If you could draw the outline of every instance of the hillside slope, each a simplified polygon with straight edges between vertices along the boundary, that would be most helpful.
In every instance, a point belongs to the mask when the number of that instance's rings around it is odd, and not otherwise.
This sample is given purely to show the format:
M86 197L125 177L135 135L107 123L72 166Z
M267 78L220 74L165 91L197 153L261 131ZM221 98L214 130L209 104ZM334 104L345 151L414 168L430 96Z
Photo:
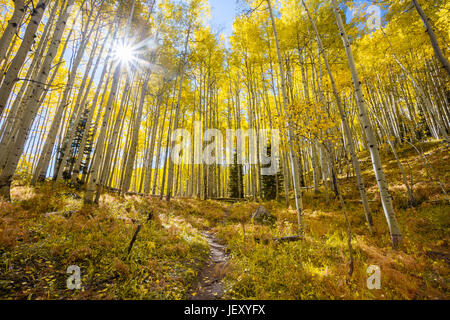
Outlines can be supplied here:
M203 232L211 233L223 247L228 257L228 262L215 266L223 284L223 292L215 298L243 299L449 299L449 246L450 206L436 179L440 180L447 191L450 185L449 152L442 146L431 143L422 146L434 172L427 172L422 160L410 147L399 151L403 165L413 174L414 194L420 204L415 208L408 207L404 187L394 159L389 153L383 155L398 219L405 239L398 251L392 249L369 160L365 154L361 156L375 227L374 234L369 236L353 178L342 171L339 181L344 195L351 225L354 268L352 278L348 278L348 252L346 228L343 212L337 200L330 197L329 204L325 203L323 193L304 192L305 220L305 237L298 241L280 243L272 239L296 234L296 210L275 201L259 203L247 201L236 203L191 199L174 199L169 203L154 197L146 198L135 196L120 197L112 194L102 196L99 206L85 206L79 197L83 193L63 185L53 185L49 181L33 189L18 179L13 189L13 203L0 202L0 298L15 299L182 299L195 297L195 284L208 262L209 246ZM251 214L261 204L278 218L273 226L258 225L251 220ZM81 290L67 289L67 268L72 265L80 266L81 275ZM371 265L379 266L381 274L381 289L367 289L367 268Z

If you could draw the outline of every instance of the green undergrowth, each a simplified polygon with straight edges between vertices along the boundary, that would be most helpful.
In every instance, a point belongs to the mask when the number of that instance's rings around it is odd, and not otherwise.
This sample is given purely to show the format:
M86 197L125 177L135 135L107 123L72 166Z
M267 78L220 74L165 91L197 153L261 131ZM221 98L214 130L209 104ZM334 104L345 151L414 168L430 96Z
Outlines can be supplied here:
M108 194L103 197L99 206L83 206L81 199L75 199L70 195L64 195L72 192L64 187L55 187L45 184L35 189L27 187L16 187L13 192L15 200L12 204L0 202L0 297L16 299L183 299L208 255L207 243L199 236L197 230L175 222L173 216L154 211L148 200L133 198L122 199ZM67 268L73 264L81 269L81 290L68 290L67 285ZM139 222L142 226L129 256L127 250ZM149 212L153 213L152 219L147 222ZM61 214L44 215L56 211Z
M300 241L279 243L272 238L296 234L296 213L292 210L272 206L271 212L279 219L273 227L253 224L250 219L243 223L232 223L217 227L219 237L225 240L231 253L232 272L227 275L228 285L227 298L234 299L425 299L448 299L449 259L448 251L449 205L439 205L411 210L401 210L397 212L405 240L398 251L391 249L385 221L381 213L377 213L374 218L375 228L374 236L370 236L365 228L364 221L357 215L360 211L350 211L352 230L352 241L354 264L354 271L352 277L348 278L349 259L346 229L342 211L331 208L305 209L305 236ZM369 290L366 283L368 276L366 270L371 265L378 265L381 271L381 290Z
M299 241L278 243L272 239L297 234L297 215L293 201L289 209L276 201L260 203L278 218L273 227L254 224L250 218L251 213L259 204L236 203L229 208L229 219L227 225L217 225L216 230L219 236L226 243L231 254L232 270L227 276L228 283L226 297L232 299L449 299L450 261L449 241L450 213L449 202L437 183L437 178L443 183L445 190L449 190L449 150L436 143L421 145L428 160L435 170L436 175L430 178L421 159L408 147L399 150L403 165L414 172L413 189L418 204L416 208L408 207L406 191L395 160L387 151L383 154L398 221L403 234L403 242L398 251L391 249L388 229L371 169L371 163L362 163L375 226L373 236L369 234L353 177L346 178L345 172L341 173L339 182L343 192L351 225L354 266L352 277L348 278L349 254L344 212L330 191L330 202L325 204L323 187L318 194L309 191L303 194L304 208L305 237ZM371 265L379 265L381 273L381 288L372 290L367 287L367 268Z
M330 190L330 201L325 203L324 188L320 188L319 193L304 192L304 237L298 241L280 243L273 239L297 234L297 213L293 202L288 209L282 200L257 203L249 201L231 203L208 200L176 198L169 202L153 197L102 195L99 206L83 206L81 199L75 199L71 192L83 196L82 192L50 183L45 183L35 188L16 180L12 193L13 203L0 202L0 298L20 299L184 299L208 256L208 245L199 232L207 230L215 233L221 243L226 245L229 261L225 274L225 298L232 299L449 299L450 259L449 242L450 206L438 183L438 178L447 192L450 188L449 152L440 144L432 143L420 145L435 172L430 175L419 156L409 147L400 148L398 152L409 177L413 173L413 191L419 206L413 208L408 206L406 190L394 158L389 152L383 150L382 155L398 221L403 235L403 242L398 250L392 250L386 221L367 154L360 154L363 172L374 222L374 235L369 234L354 177L343 170L339 174L339 182L346 204L346 210L351 224L354 267L352 277L348 278L349 254L344 212ZM257 225L250 217L259 205L265 206L277 219L273 225ZM70 264L81 267L82 290L67 290L67 268ZM381 289L367 288L367 268L372 265L379 266L381 274ZM143 226L128 257L127 249L137 226L137 220ZM62 213L45 216L52 211ZM152 220L146 222L151 212Z

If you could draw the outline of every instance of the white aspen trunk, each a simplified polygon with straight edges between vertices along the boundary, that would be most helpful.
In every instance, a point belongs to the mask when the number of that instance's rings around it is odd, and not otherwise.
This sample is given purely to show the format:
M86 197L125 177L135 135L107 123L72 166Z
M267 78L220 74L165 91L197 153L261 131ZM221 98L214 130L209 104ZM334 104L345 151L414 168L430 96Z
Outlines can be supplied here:
M29 102L28 89L32 90L33 87L22 85L20 90L21 92L23 87L23 98L18 101L18 98L14 101L12 109L15 109L17 104L17 111L13 117L17 120L13 122L8 130L8 135L3 137L0 143L0 163L5 164L7 152L3 153L1 150L7 150L8 146L15 137L16 138L21 127L21 122L25 113L25 107ZM59 61L53 71L50 80L46 80L48 85L52 85L62 63L63 57L69 41L66 40L61 52L58 48L57 52L60 52L60 56ZM32 64L36 63L35 69L32 73L32 79L37 79L39 75L40 67L45 60L45 56L43 59L34 59ZM40 106L45 99L47 91L44 89L41 94L40 100L35 104ZM41 41L49 42L42 38L39 45L43 44L40 51L42 56L47 43ZM53 8L51 14L55 14L58 7L56 2ZM69 39L74 29L73 25L67 37ZM81 11L78 11L75 21L76 20ZM30 82L31 86L38 82ZM31 125L34 120L34 115L31 121ZM45 54L49 53L50 47ZM58 105L60 100L58 99Z
M382 29L381 30L385 38L387 41L392 52L392 54L397 63L400 67L405 73L412 83L414 87L418 92L420 97L423 101L425 105L427 113L430 113L430 119L433 124L436 122L433 116L433 109L432 102L428 95L427 95L425 91L420 84L416 82L416 81L411 74L401 62L397 57L393 49L392 45L390 41ZM441 136L448 146L450 146L450 139L444 127L440 124L437 124L430 126L430 129L437 126L435 134L436 138L439 138L437 131L441 132Z
M347 56L350 69L355 90L360 119L365 133L372 161L374 171L378 185L385 215L389 228L393 247L396 249L401 241L402 234L398 225L387 183L381 161L376 139L369 118L361 85L354 60L349 40L345 31L343 23L335 0L332 0L333 8L337 23Z
M151 175L152 171L153 159L154 150L156 139L156 135L158 127L159 115L160 117L161 96L163 93L164 84L163 84L157 98L157 104L156 109L154 115L154 120L152 126L151 135L151 139L148 151L146 169L144 179L144 194L147 195L150 193L151 181Z
M27 104L23 98L29 83L26 81L20 86L20 90L15 97L14 101L11 106L6 120L3 125L1 134L2 140L0 143L0 168L4 164L6 152L5 147L10 140L9 136L12 134L16 119L21 119L23 111L22 105ZM55 3L50 14L50 19L46 24L32 61L25 77L27 79L35 79L39 70L38 64L44 59L44 53L45 47L48 42L49 33L57 12L58 3ZM59 69L59 64L56 68L55 72ZM61 51L64 52L65 48Z
M302 0L302 4L307 14L316 36L318 47L324 61L325 67L329 76L336 102L343 126L344 136L346 137L348 148L351 158L357 181L357 185L360 193L365 214L366 221L368 225L369 232L372 233L373 223L372 217L365 188L365 186L361 171L360 164L356 154L351 132L348 122L347 116L342 105L340 96L339 95L330 66L328 62L327 55L324 49L321 38L316 25L309 12L304 0Z
M174 118L173 129L171 132L175 132L177 130L180 110L181 95L182 91L186 60L187 52L189 44L189 40L191 32L191 26L190 23L187 32L187 34L184 46L184 55L181 62L180 71L180 81L178 90L178 94L175 114ZM168 163L168 175L167 179L168 183L167 190L166 201L170 201L172 194L174 164L171 158L167 159ZM176 142L172 140L171 147L171 153L174 148Z
M112 49L110 46L106 58L104 62L103 69L99 79L92 103L87 117L86 124L80 144L78 155L76 159L73 170L71 180L72 183L76 183L81 167L83 156L85 151L89 136L89 132L91 128L91 124L96 107L98 98L100 94L108 69L109 61ZM106 44L110 37L106 37L98 55L99 56L94 67L91 78L87 87L85 99L93 83L93 79L95 75L100 62L100 57L101 57ZM98 120L100 116L100 110L98 117L96 120L93 133L95 133L97 128ZM105 86L104 93L106 90L108 81ZM109 74L106 80L109 80L110 76ZM86 102L84 98L83 106ZM100 103L99 110L102 108Z
M312 168L313 176L314 188L314 192L317 193L319 192L319 177L320 175L319 162L317 158L316 149L317 143L317 139L314 139L311 143L311 156Z
M285 114L288 118L287 125L288 128L287 133L287 139L289 148L290 160L291 162L292 178L295 200L297 212L298 224L298 233L303 235L303 210L302 197L301 192L298 185L299 180L298 177L298 160L294 150L292 138L293 138L293 133L290 122L290 116L287 114L288 100L285 81L285 75L281 53L279 45L278 36L276 28L275 21L271 4L270 0L266 0L269 10L277 51L278 61L280 72L283 102L283 106Z
M122 188L121 193L123 194L129 190L130 185L133 171L133 167L135 159L138 140L139 131L141 124L143 109L144 104L151 73L151 71L148 71L144 82L142 88L138 109L136 118L136 122L133 129L130 148L130 153L129 158L127 161L126 167L124 171L124 179Z
M289 201L289 191L288 193L290 179L289 178L289 166L286 159L284 152L281 152L280 157L281 155L281 160L283 171L282 169L283 177L283 184L285 200L286 205L288 208L290 204ZM273 71L272 73L271 71L271 84L274 100L275 108L276 106L277 116L280 117L281 113L278 106L278 100L276 94ZM284 149L284 139L283 141L282 139L281 144L282 149ZM270 61L270 69L272 72L273 68L272 63ZM270 45L269 48L270 50Z
M48 0L40 0L36 7L32 11L30 20L26 29L22 42L3 79L0 89L0 115L2 114L15 83L18 81L18 76L20 71L36 37L36 33L40 24L42 18L44 14Z
M85 104L87 97L87 92L84 101L80 104L81 97L83 96L83 88L86 84L87 76L93 57L91 54L88 64L85 68L85 74L80 87L74 107L73 113L70 118L66 135L67 144L63 152L63 156L56 176L56 180L60 180L64 171L66 162L69 156L72 143L79 122L84 111ZM70 104L68 100L76 78L76 74L90 36L97 22L95 22L90 31L82 42L74 60L74 64L70 73L69 79L63 94L63 98L57 110L63 109ZM62 112L58 112L57 116L61 116ZM88 25L89 23L91 17L88 17ZM55 115L55 120L61 120L56 117ZM100 15L96 15L98 20ZM49 144L53 145L52 140ZM75 117L73 123L71 120Z
M31 81L25 81L20 87L18 94L16 95L9 114L8 117L4 134L0 143L0 159L1 167L5 166L6 157L8 154L6 151L8 147L12 144L12 140L15 140L21 127L21 122L24 116L25 110L25 106L29 103L28 90L36 83L42 64L45 59L44 52L48 43L51 41L47 39L48 34L53 24L54 17L52 16L48 21L44 29L44 31L31 64L25 78ZM47 80L47 86L50 86L53 82L61 64L59 62L53 70L50 80ZM37 105L41 106L44 101L48 90L44 90ZM50 14L55 15L58 7L58 3L55 3ZM63 56L66 46L61 50L60 59ZM34 123L35 118L35 114L31 120L31 124ZM73 29L71 29L70 35Z
M163 135L165 124L167 112L168 104L169 104L168 99L165 106L164 114L160 129L159 130L159 138L157 152L155 161L155 167L153 179L152 194L152 195L156 195L156 190L158 186L158 182L157 178L158 178L160 159L161 155L162 143ZM174 82L177 83L177 79ZM176 88L176 84L175 85Z
M116 98L118 87L119 82L121 75L121 70L122 66L120 62L116 67L114 72L113 79L107 103L103 117L103 120L99 136L97 139L96 150L91 167L89 171L90 178L88 182L87 189L84 199L84 203L93 203L96 189L99 188L99 173L101 164L103 147L105 143L106 134L109 116L112 110L113 104ZM107 90L107 87L104 88Z
M375 118L379 124L380 127L384 132L389 145L395 158L401 174L402 175L402 179L404 184L407 189L408 197L408 205L412 206L416 206L417 205L417 201L415 199L412 188L411 187L408 182L404 168L398 156L393 143L381 122L375 114L374 112L373 114Z
M170 161L169 149L170 143L170 138L171 138L170 134L172 131L172 126L173 122L172 119L174 108L174 103L175 97L172 102L172 104L169 118L169 126L168 131L165 148L164 161L163 173L162 177L160 193L160 199L162 199L164 195L164 193L166 178L167 166Z
M97 140L96 150L93 162L89 171L90 178L88 182L87 189L84 198L84 203L88 204L93 203L98 201L101 191L101 185L104 175L100 170L102 159L102 153L105 142L107 128L109 116L112 110L113 104L116 98L120 79L122 74L122 62L118 60L114 74L110 92L107 103L100 134ZM135 6L135 1L133 1L124 37L127 38ZM111 152L107 150L105 157L105 160ZM109 145L107 149L111 149ZM107 164L106 160L105 164Z
M49 48L35 84L29 87L27 91L28 102L24 110L26 110L16 139L13 139L11 145L10 145L5 167L0 175L0 195L10 200L10 188L13 176L20 158L22 154L24 145L28 136L31 124L38 109L42 94L45 89L45 85L51 66L60 44L61 40L74 0L67 0L66 5L59 16Z
M327 205L329 202L328 180L328 164L326 160L326 156L327 158L325 147L322 145L320 149L320 157L322 169L322 180L323 180L325 196L325 201Z
M134 81L134 73L132 78L128 77L125 84L123 93L118 113L113 121L112 132L110 132L110 136L104 156L103 167L101 171L99 182L99 186L96 191L96 197L94 202L97 203L100 197L103 187L107 182L110 175L109 171L111 167L113 157L118 151L117 145L120 140L121 136L119 132L121 132L123 128L123 115L127 112L129 98L132 90L132 85Z
M136 100L142 96L138 94L139 90L137 89L132 106L130 119L128 123L127 129L127 133L125 137L125 144L123 148L123 156L121 157L122 163L120 171L117 175L118 176L116 180L118 180L117 189L119 189L119 195L124 195L123 188L126 171L130 158L132 152L131 147L134 129L137 123L137 119ZM134 161L131 165L131 173L129 187L130 187L133 175L133 168L135 164ZM120 146L119 142L119 146L116 150L114 159L113 164L118 158L118 154ZM141 81L138 81L137 88L141 88ZM122 127L123 126L126 118L127 110L125 112L124 122L122 123ZM123 127L120 131L120 137L122 137Z
M51 153L53 149L56 138L56 135L62 122L62 115L64 110L70 103L68 101L76 79L77 71L84 53L89 37L95 25L95 22L91 30L82 42L74 60L68 79L68 81L64 89L61 101L58 106L57 111L53 119L49 133L44 145L39 161L31 182L32 186L36 183L38 178L43 176L44 180L49 165ZM76 100L75 105L76 106L80 104L80 98L83 92L89 71L93 59L93 55L91 52L87 66L85 68L85 74L79 89L79 93ZM71 145L71 140L69 140L67 145ZM87 24L89 25L90 19L89 16ZM91 51L95 53L95 48ZM77 122L74 125L76 128Z
M236 97L237 106L236 115L236 124L237 130L241 130L241 106L240 91L239 84L237 81L236 86L236 93L235 91ZM245 194L244 187L243 164L238 164L238 190L239 198L244 198Z
M26 13L25 2L24 0L14 0L14 11L12 16L3 32L3 33L0 39L0 64L4 59L13 38L13 37ZM1 83L1 76L0 81ZM0 114L1 116L1 111Z
M421 7L417 0L412 0L413 5L417 11L426 29L426 31L429 37L436 57L446 71L450 78L450 64L442 52L442 51L438 43L436 36L430 23L425 13Z

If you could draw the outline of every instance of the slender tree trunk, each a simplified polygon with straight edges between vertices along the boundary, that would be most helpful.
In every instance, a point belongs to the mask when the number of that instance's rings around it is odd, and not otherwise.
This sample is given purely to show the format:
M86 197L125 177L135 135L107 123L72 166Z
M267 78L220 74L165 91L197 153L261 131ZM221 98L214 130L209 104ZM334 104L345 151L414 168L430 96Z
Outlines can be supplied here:
M87 33L82 41L75 58L68 78L68 81L64 90L60 104L58 106L57 111L53 119L49 134L45 142L44 147L35 172L32 179L31 184L34 185L39 177L43 176L44 178L47 171L50 160L51 153L53 149L56 138L56 135L62 122L62 115L65 108L70 104L68 100L71 94L75 82L78 69L90 36L96 24L95 22L89 33ZM79 106L81 97L87 80L87 76L90 70L94 55L93 54L96 48L95 45L91 52L87 66L85 68L85 74L82 81L75 104L75 106ZM89 16L87 24L89 25L91 16ZM71 140L68 140L68 145L71 146ZM72 125L76 128L77 122Z
M26 13L25 0L14 0L14 11L12 16L3 32L3 33L0 39L0 65L3 60L11 44L13 37ZM0 76L0 84L2 78ZM5 63L6 65L6 60ZM1 111L0 114L1 116Z
M73 170L71 179L72 183L76 183L81 168L82 162L86 149L87 144L89 139L89 133L91 129L91 125L95 110L96 110L97 103L102 87L103 83L108 72L108 77L106 78L106 82L103 96L99 105L98 110L98 114L93 130L93 134L95 134L97 127L98 121L101 115L101 106L103 102L104 95L106 94L106 89L108 86L108 81L110 78L110 71L108 71L110 53L111 55L111 47L104 62L102 73L101 73L99 82L97 86L86 121L86 124L81 141L78 154ZM97 68L98 67L103 50L108 38L107 38L104 43L101 49L89 83L86 91L89 92L91 87L93 83L93 77L95 76ZM111 70L110 66L109 70Z
M189 25L185 42L184 47L184 55L181 61L180 68L180 80L175 114L174 119L173 128L172 132L176 131L178 127L178 122L180 110L181 94L182 92L186 61L185 61L189 44L189 40L191 32L191 26ZM168 174L168 182L166 200L170 201L172 194L173 176L174 164L171 158L165 160L169 161ZM172 141L171 148L171 153L175 145L175 141Z
M119 82L121 75L122 64L119 62L115 68L109 96L103 117L103 120L99 136L97 139L96 150L91 167L89 171L90 178L88 182L87 189L84 199L84 203L93 203L94 201L95 191L100 188L99 173L101 164L103 148L105 143L109 116L112 110L113 104L116 98ZM104 89L107 90L107 85Z
M266 0L268 5L276 46L281 80L282 93L284 112L288 118L287 125L288 128L287 137L289 148L290 157L292 173L292 180L293 184L296 207L297 211L298 225L298 233L303 235L303 210L302 197L301 192L298 185L298 172L297 167L298 161L297 156L295 153L292 139L293 137L293 133L290 122L291 120L289 115L287 114L288 100L285 81L285 76L282 57L279 45L278 37L272 8L270 0Z
M334 79L322 42L321 38L317 29L317 27L309 12L304 0L302 0L302 4L308 16L316 36L318 47L323 58L333 91L343 126L344 135L346 139L356 176L358 189L359 189L364 209L367 224L370 233L372 233L373 223L364 183L361 172L360 164L357 158L350 128L348 124L347 116L343 108L340 97Z
M15 125L20 121L14 121L23 118L23 107L26 103L26 99L23 98L29 84L33 85L34 82L24 81L11 106L6 120L2 128L2 139L0 143L0 168L3 167L6 154L5 146L10 141L10 137L15 130ZM44 59L44 52L49 41L51 27L55 18L58 7L58 2L55 3L50 14L50 18L47 22L30 66L25 77L27 79L36 79L40 66ZM54 74L58 71L60 65L59 63L55 69ZM60 54L63 54L66 47L65 45ZM70 31L67 37L69 39L71 35Z
M142 87L139 105L137 111L136 122L134 125L131 141L130 150L130 155L125 169L123 186L122 187L122 194L128 191L131 181L132 174L133 170L133 166L135 159L138 140L138 136L140 127L144 104L151 73L152 72L148 71Z
M22 42L4 77L0 90L0 115L2 114L15 83L18 81L18 76L21 69L35 39L38 28L45 11L48 0L40 0L39 2L33 10L31 14L31 18L26 29Z
M426 29L426 31L429 37L436 57L446 71L450 78L450 64L449 62L444 55L438 43L436 36L430 23L425 13L420 5L417 0L412 0L413 5L417 11Z
M390 232L392 244L394 248L397 248L400 242L402 236L397 221L394 210L391 196L389 192L388 185L385 176L380 157L377 142L369 118L362 90L362 88L356 68L349 40L345 31L343 23L335 0L332 0L333 8L336 19L346 52L354 86L360 118L366 137L372 160L373 166L381 197L382 204Z
M26 111L21 123L17 138L12 140L5 166L0 175L0 196L2 196L8 200L10 199L10 188L13 176L18 164L20 157L22 154L24 145L28 136L32 121L40 105L41 95L45 89L45 85L51 66L60 44L61 40L74 0L67 0L63 9L58 19L50 46L43 64L38 75L36 83L28 88L26 96L28 99L28 103L24 109Z

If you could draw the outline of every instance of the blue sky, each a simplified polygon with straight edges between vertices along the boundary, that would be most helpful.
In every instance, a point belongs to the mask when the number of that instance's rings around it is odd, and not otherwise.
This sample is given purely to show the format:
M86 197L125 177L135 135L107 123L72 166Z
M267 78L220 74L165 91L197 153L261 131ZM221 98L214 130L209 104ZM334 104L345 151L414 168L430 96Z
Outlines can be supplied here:
M214 32L220 31L226 35L226 36L230 36L232 33L232 26L234 19L237 14L237 0L209 0L210 5L211 9L211 18L209 23L212 28ZM367 3L372 4L376 4L376 1L360 0L355 0L356 4L362 4ZM346 9L346 13L347 23L351 20L353 14ZM382 11L383 15L385 13Z
M211 18L210 23L212 30L216 32L220 30L223 33L228 36L230 36L232 32L232 26L234 19L236 15L236 0L209 0L210 5L211 9Z

